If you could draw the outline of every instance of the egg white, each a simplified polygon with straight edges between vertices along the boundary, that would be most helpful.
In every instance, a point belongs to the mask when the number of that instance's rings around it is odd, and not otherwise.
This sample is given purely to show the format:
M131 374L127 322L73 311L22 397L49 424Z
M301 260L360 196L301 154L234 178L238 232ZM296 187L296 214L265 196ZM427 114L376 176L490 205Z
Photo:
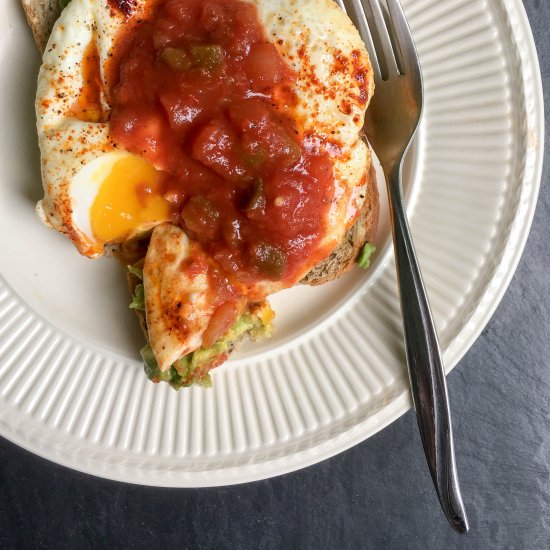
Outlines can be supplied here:
M163 224L156 227L153 232L144 267L144 280L146 313L150 343L161 371L166 371L176 360L201 346L203 334L215 309L209 298L209 283L206 273L190 275L187 270L182 270L183 261L204 255L198 244L192 242L180 228L170 224Z
M99 53L101 74L105 86L104 67L114 39L125 21L120 17L113 17L107 3L101 0L73 0L62 13L53 30L44 54L38 80L36 101L37 127L41 157L41 163L44 198L38 202L36 209L41 220L48 226L68 235L81 254L91 257L103 255L103 246L95 241L90 227L89 208L92 202L90 192L93 187L86 179L92 173L88 167L92 162L96 169L101 158L105 158L105 171L112 165L113 145L109 137L109 122L85 122L70 116L71 109L77 100L84 86L82 70L84 54L90 43L95 42ZM109 106L103 94L101 98L104 110L109 113Z

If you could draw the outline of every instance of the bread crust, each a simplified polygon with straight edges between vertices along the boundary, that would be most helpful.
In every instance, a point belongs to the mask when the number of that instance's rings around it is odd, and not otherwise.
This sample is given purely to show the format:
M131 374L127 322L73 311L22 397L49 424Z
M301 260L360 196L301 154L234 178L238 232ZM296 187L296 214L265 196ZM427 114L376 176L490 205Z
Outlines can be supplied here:
M45 50L51 31L61 12L59 0L20 0L33 34L36 44L42 54Z
M353 225L347 232L343 240L326 259L313 268L301 281L301 283L316 286L332 281L352 269L361 250L366 242L372 242L375 238L378 226L379 216L379 197L375 170L372 164L368 173L367 192L360 215Z

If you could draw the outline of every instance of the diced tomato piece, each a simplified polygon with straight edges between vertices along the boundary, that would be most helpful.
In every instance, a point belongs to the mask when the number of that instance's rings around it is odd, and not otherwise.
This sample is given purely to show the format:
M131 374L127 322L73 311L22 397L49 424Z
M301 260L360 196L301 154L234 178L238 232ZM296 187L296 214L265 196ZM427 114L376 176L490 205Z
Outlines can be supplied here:
M181 95L178 90L170 90L160 95L160 100L167 113L170 122L170 126L175 130L179 130L187 128L199 118L203 109L201 102L195 97L191 95L186 97Z
M110 127L112 135L117 139L133 145L132 149L137 151L153 162L158 158L164 158L163 151L164 153L165 143L163 139L164 125L161 114L153 111L146 114L135 112L132 108L114 109L111 118Z
M154 47L158 50L171 45L175 43L180 36L180 29L176 21L163 18L156 21L154 27L152 38Z
M216 269L209 269L209 287L213 294L212 298L217 306L225 302L229 302L234 303L239 293L232 285L225 274L226 273Z
M223 228L223 236L226 243L230 248L237 248L241 244L242 240L240 229L240 222L237 218L226 222Z
M236 181L244 176L246 172L242 162L236 153L237 137L231 126L222 119L217 119L212 121L202 128L194 140L192 152L195 159L201 162L222 177L232 181Z
M276 120L265 103L259 100L251 99L232 104L229 110L230 119L242 133L241 138L242 146L249 156L255 157L260 155L270 162L287 167L294 166L301 156L301 147L288 133L283 124Z
M246 56L250 51L253 44L262 40L263 36L261 31L257 24L257 16L256 7L251 3L241 4L240 9L234 14L233 29L233 39L227 47L235 56Z
M214 256L215 260L221 265L226 273L236 273L243 268L242 256L239 252L228 248L222 244L219 244L211 248L215 249Z
M328 206L326 196L326 189L330 189L333 177L332 166L329 159L324 156L317 157L311 156L303 163L302 170L293 172L290 176L284 176L278 175L270 180L267 187L269 191L267 215L277 229L280 237L289 238L292 233L304 235L314 233L318 227L318 212L324 211Z
M235 304L228 302L223 302L215 311L211 318L207 327L202 336L202 347L210 347L219 339L225 335L236 319L237 311Z
M182 211L182 219L187 229L199 235L203 238L215 238L219 230L220 222L220 211L214 203L204 196L193 196L186 204Z
M257 37L254 41L258 41L261 37L261 32L257 25L257 12L255 6L249 2L241 5L239 10L235 13L235 27L234 34L238 36L239 32L248 32L250 36L253 32Z
M230 14L219 1L206 1L203 6L200 18L200 24L209 34L215 38L224 38L227 34L227 28L231 21L230 18Z
M200 14L200 6L195 2L188 2L180 0L167 0L163 7L167 15L172 18L175 19L180 26L184 26L186 25L192 28L196 26L196 21Z
M274 45L270 43L265 42L263 43L255 44L245 60L246 72L248 76L251 80L253 89L259 92L263 92L281 83L289 76L290 70L288 69Z
M234 101L229 108L229 115L232 122L237 128L243 132L248 132L252 130L261 131L270 121L270 113L269 108L265 102L257 99L247 99L240 101Z

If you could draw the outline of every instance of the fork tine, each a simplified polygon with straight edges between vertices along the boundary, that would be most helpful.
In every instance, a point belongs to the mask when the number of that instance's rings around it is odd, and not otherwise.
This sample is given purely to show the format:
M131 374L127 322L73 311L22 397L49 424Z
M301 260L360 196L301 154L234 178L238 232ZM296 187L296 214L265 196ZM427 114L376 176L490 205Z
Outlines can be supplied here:
M384 64L381 63L382 69L382 77L385 81L391 73L399 72L399 67L397 58L395 54L390 35L379 0L367 0L372 14L379 39L380 46L382 50ZM382 56L378 54L379 62Z
M381 71L374 41L365 11L361 0L337 0L337 1L348 15L358 30L362 39L366 46L374 73L375 80L377 81L381 79Z
M390 17L395 31L396 40L403 66L401 68L402 74L408 73L419 66L419 62L409 25L399 0L387 0Z

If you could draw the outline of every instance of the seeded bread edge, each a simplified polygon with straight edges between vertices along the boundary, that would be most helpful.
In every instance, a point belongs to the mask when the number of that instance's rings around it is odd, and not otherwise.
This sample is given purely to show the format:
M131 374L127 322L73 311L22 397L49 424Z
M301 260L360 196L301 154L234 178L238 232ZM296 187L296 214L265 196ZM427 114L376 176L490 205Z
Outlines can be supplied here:
M352 269L362 248L366 242L371 242L375 239L379 218L379 197L374 167L371 165L368 175L367 195L360 214L353 226L349 229L342 241L327 258L315 267L302 279L300 283L314 286L324 284L337 278Z
M61 12L59 0L21 0L21 3L32 31L36 44L42 54L45 50L51 31Z

